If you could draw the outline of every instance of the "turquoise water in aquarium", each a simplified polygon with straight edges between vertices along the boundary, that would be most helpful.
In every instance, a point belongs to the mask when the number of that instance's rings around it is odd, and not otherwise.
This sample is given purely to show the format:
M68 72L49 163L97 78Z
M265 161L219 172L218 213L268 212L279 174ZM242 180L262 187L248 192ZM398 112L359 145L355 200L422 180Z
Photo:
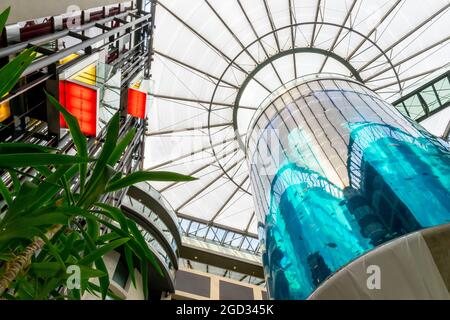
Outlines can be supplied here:
M265 228L265 250L263 257L271 297L275 299L305 299L327 278L339 269L363 254L385 242L424 228L450 223L450 155L447 149L429 136L415 137L387 125L363 122L349 125L350 137L348 156L349 186L343 189L334 185L321 174L305 166L301 167L294 163L285 162L272 180L270 212L266 215Z

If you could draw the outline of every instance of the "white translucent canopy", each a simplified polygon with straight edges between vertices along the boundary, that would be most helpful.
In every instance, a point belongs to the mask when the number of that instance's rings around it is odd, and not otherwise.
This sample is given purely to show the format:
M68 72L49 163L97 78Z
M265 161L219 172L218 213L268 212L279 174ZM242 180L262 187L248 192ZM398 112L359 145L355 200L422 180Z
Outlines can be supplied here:
M154 183L180 216L256 236L257 227L243 142L252 116L260 104L270 93L291 80L308 74L322 72L343 74L360 80L389 101L416 85L429 75L445 68L450 59L449 40L450 2L446 0L421 1L415 0L254 0L160 0L157 6L154 44L155 59L152 65L152 77L154 81L154 97L149 116L149 133L146 146L146 168L173 171L196 176L198 181L186 183Z

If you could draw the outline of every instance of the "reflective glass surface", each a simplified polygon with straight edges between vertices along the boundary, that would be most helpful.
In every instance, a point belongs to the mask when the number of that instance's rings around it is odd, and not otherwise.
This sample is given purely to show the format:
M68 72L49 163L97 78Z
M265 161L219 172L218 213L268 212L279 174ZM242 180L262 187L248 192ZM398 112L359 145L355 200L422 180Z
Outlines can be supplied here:
M251 128L251 135L247 143L249 166L263 247L263 259L268 287L273 299L305 299L333 273L361 255L386 242L418 230L450 222L450 154L448 148L417 125L406 119L393 107L363 86L351 80L324 78L309 80L288 90L262 107Z

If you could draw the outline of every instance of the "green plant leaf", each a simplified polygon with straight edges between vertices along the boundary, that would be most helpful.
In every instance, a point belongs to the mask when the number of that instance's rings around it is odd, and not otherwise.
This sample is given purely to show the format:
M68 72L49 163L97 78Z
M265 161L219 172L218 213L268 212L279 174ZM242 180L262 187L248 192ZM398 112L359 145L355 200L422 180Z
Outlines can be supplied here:
M88 159L88 152L86 138L81 131L78 121L73 115L69 112L52 96L46 92L45 92L51 104L60 112L61 112L69 128L69 130L77 150L77 155L82 158L86 160ZM80 163L79 167L80 179L80 184L81 192L85 191L84 190L87 173L87 163Z
M97 223L97 219L86 219L87 228L87 232L94 242L97 242L100 232L100 227L98 221Z
M74 242L79 239L79 234L76 232L71 232L65 241L64 243L64 247L62 249L60 253L61 258L65 261L68 259L71 252L72 251Z
M34 197L34 193L37 189L37 185L29 181L24 181L16 197L11 205L6 212L4 217L0 222L0 226L3 228L6 224L16 216L19 211L23 208L23 204L29 203L29 202L33 201Z
M0 143L0 154L12 154L33 153L37 153L41 152L44 153L48 153L57 151L58 150L53 148L27 143L13 142L9 143L3 142L4 143Z
M97 269L106 273L107 273L107 269L105 264L103 260L103 255L107 252L103 253L99 252L102 247L104 251L106 245L99 248L96 248L94 241L84 229L81 225L78 230L83 234L84 239L86 243L89 254L84 257L77 262L80 264L90 264L93 262L88 260L94 258L94 262ZM101 277L99 279L100 287L100 291L103 299L105 299L107 294L108 290L110 284L109 277ZM86 258L91 255L89 259ZM98 257L94 257L95 254ZM84 286L83 283L82 281L82 286ZM83 258L85 260L83 263Z
M108 160L108 164L112 166L114 166L120 159L122 155L125 151L126 149L134 138L136 134L136 128L132 128L131 130L127 132L125 136L119 142L114 149L110 156Z
M105 192L110 192L119 190L130 186L137 183L147 181L175 181L179 182L186 181L193 181L198 179L196 178L176 173L161 171L157 172L141 171L137 171L139 172L134 172L123 178L119 180L108 185Z
M147 259L153 266L158 273L163 277L163 273L159 264L156 258L153 253L148 247L147 241L146 241L141 232L137 227L135 222L131 220L128 220L128 222L129 230L136 240L144 250Z
M97 244L101 244L105 243L110 242L119 238L120 238L120 236L114 232L111 232L107 233L98 237L97 240Z
M21 186L20 181L18 177L16 172L15 171L10 169L11 170L7 170L13 183L13 190L14 190L13 194L16 195L19 193L20 189Z
M35 153L28 153L24 154L0 154L0 168L11 168L30 167L52 165L65 165L82 163L86 163L90 161L90 160L76 156L57 154Z
M7 7L0 15L0 35L1 35L4 28L7 22L10 12L11 7Z
M102 150L93 170L90 178L86 186L86 188L82 194L78 204L81 205L85 204L88 197L93 198L93 193L95 189L99 190L99 186L100 181L105 182L105 170L107 167L108 160L116 145L118 137L120 125L120 114L118 111L112 118L108 126L108 127L104 143L103 144ZM109 182L111 176L107 178ZM104 192L102 192L97 195L99 196ZM95 202L96 200L92 201Z
M124 253L128 269L131 279L133 285L136 289L136 284L135 273L134 268L133 255L132 251L128 245L129 244L125 244L124 249Z
M128 225L126 216L125 216L121 210L117 208L104 203L95 203L95 207L96 206L102 209L108 213L109 213L109 217L113 220L119 223L123 231L127 231L128 229Z
M105 193L106 187L111 177L115 172L113 168L109 166L107 166L103 168L103 171L95 179L95 184L89 186L89 182L84 194L80 198L77 203L77 205L87 208L91 206L94 202L98 201L101 195ZM90 183L93 180L91 179Z
M122 238L117 240L116 240L102 246L96 249L95 251L91 252L80 260L79 263L85 265L89 264L101 258L107 253L111 251L129 241L129 238Z
M97 269L90 268L85 266L80 265L82 266L79 266L81 271L81 278L83 279L98 278L107 276L109 275L105 272Z
M33 48L25 50L15 58L7 64L0 69L0 97L4 96L13 88L20 78L21 75L25 70L32 62L36 56L36 53Z
M41 232L38 228L30 226L18 226L13 229L9 229L5 230L0 233L0 243L3 244L9 244L6 242L15 239L31 239L35 236L40 234Z
M25 216L14 220L14 222L8 225L7 229L12 228L18 227L21 225L31 226L36 227L44 225L62 224L64 225L68 223L68 217L66 214L55 212L43 214L36 216L31 217Z
M43 207L49 201L57 195L62 188L61 185L57 184L65 175L68 170L70 169L70 165L64 165L57 168L55 172L54 172L44 180L44 183L39 184L39 185L35 192L35 196L33 200L25 204L22 204L23 210L29 210L33 211Z
M32 263L30 267L31 271L39 277L44 278L50 278L54 277L59 273L65 272L65 270L61 265L59 262L41 262L39 263Z
M136 226L131 233L133 237L128 241L126 245L128 245L133 251L137 257L141 260L145 260L151 263L162 277L163 274L157 261L154 255L148 247L148 245ZM101 223L118 234L124 237L130 236L130 233L126 232L114 225L104 220L100 220ZM135 238L135 233L138 235L139 241ZM134 222L128 219L132 223L134 224Z
M0 193L7 204L9 208L12 205L13 201L12 197L8 189L3 181L3 180L0 176Z

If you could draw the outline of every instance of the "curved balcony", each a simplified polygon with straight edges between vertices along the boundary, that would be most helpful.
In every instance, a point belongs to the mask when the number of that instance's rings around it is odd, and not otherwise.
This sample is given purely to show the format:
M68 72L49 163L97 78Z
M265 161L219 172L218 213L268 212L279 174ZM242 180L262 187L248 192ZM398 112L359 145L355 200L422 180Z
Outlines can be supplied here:
M150 249L155 255L164 274L164 279L150 276L153 289L155 285L159 288L166 291L173 292L174 286L175 273L178 269L179 249L181 246L181 236L180 229L176 215L169 203L154 189L147 183L139 183L128 188L128 190L121 203L121 210L130 218L134 220L137 224L148 244Z

